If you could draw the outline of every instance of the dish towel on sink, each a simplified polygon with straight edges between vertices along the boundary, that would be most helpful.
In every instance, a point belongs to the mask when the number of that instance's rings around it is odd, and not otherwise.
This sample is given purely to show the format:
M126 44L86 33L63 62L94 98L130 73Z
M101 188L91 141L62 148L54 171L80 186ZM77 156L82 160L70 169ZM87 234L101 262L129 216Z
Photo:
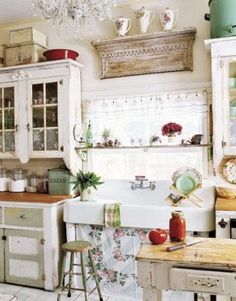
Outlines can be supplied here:
M116 202L117 203L106 203L104 206L104 222L106 227L119 227L121 226L120 209L120 203Z

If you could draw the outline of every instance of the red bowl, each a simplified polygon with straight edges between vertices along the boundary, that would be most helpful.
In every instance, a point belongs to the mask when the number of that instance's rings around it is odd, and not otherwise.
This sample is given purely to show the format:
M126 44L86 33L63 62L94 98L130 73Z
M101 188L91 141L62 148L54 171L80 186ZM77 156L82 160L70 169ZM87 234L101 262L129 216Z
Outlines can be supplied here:
M71 59L76 60L76 59L79 55L79 53L75 51L67 49L52 49L44 52L43 54L46 58L49 61L53 60L68 59L68 58Z

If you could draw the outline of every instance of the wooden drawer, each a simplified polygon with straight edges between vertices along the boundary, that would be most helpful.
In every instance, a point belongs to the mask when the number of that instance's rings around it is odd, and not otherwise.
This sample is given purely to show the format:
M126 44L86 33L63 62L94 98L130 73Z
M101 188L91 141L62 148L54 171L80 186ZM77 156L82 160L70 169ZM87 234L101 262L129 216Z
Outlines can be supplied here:
M5 208L5 224L8 225L22 226L37 227L43 227L43 209L25 208L6 207L8 208Z

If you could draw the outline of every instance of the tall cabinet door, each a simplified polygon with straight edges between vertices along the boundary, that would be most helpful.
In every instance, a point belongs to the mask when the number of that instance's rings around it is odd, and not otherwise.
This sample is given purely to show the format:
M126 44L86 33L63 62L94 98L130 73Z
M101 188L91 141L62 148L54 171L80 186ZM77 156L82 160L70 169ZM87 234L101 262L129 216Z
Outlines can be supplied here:
M5 246L5 281L11 283L30 286L40 287L44 287L44 282L45 278L44 271L44 267L43 248L44 250L43 232L34 231L30 231L16 230L6 229L5 232L6 237Z
M236 154L236 59L235 55L230 57L223 58L223 66L224 70L223 75L223 91L224 103L223 107L224 113L224 142L223 140L224 154L227 155L232 155Z
M0 88L0 153L5 158L10 157L8 158L14 157L14 153L16 149L16 144L15 140L16 138L16 134L20 129L17 123L16 118L16 109L15 96L16 90L14 84L9 85L1 85Z
M0 251L1 249L0 254L0 282L4 282L4 250L3 252L4 248L4 240L2 239L3 235L3 229L0 229Z
M29 82L29 106L28 117L29 145L30 158L39 158L62 157L61 150L61 139L59 131L58 112L59 99L62 93L61 90L61 78L51 78L46 80L37 80Z

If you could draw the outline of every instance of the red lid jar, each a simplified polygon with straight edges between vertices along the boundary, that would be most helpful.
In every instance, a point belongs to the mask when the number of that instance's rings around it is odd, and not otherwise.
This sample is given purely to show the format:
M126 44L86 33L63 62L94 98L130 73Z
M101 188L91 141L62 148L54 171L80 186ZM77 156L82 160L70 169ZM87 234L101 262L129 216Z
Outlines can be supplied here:
M185 220L183 217L183 212L181 211L174 211L173 213L172 211L172 216L169 222L169 233L170 241L173 242L180 242L185 240L186 236L186 225Z

